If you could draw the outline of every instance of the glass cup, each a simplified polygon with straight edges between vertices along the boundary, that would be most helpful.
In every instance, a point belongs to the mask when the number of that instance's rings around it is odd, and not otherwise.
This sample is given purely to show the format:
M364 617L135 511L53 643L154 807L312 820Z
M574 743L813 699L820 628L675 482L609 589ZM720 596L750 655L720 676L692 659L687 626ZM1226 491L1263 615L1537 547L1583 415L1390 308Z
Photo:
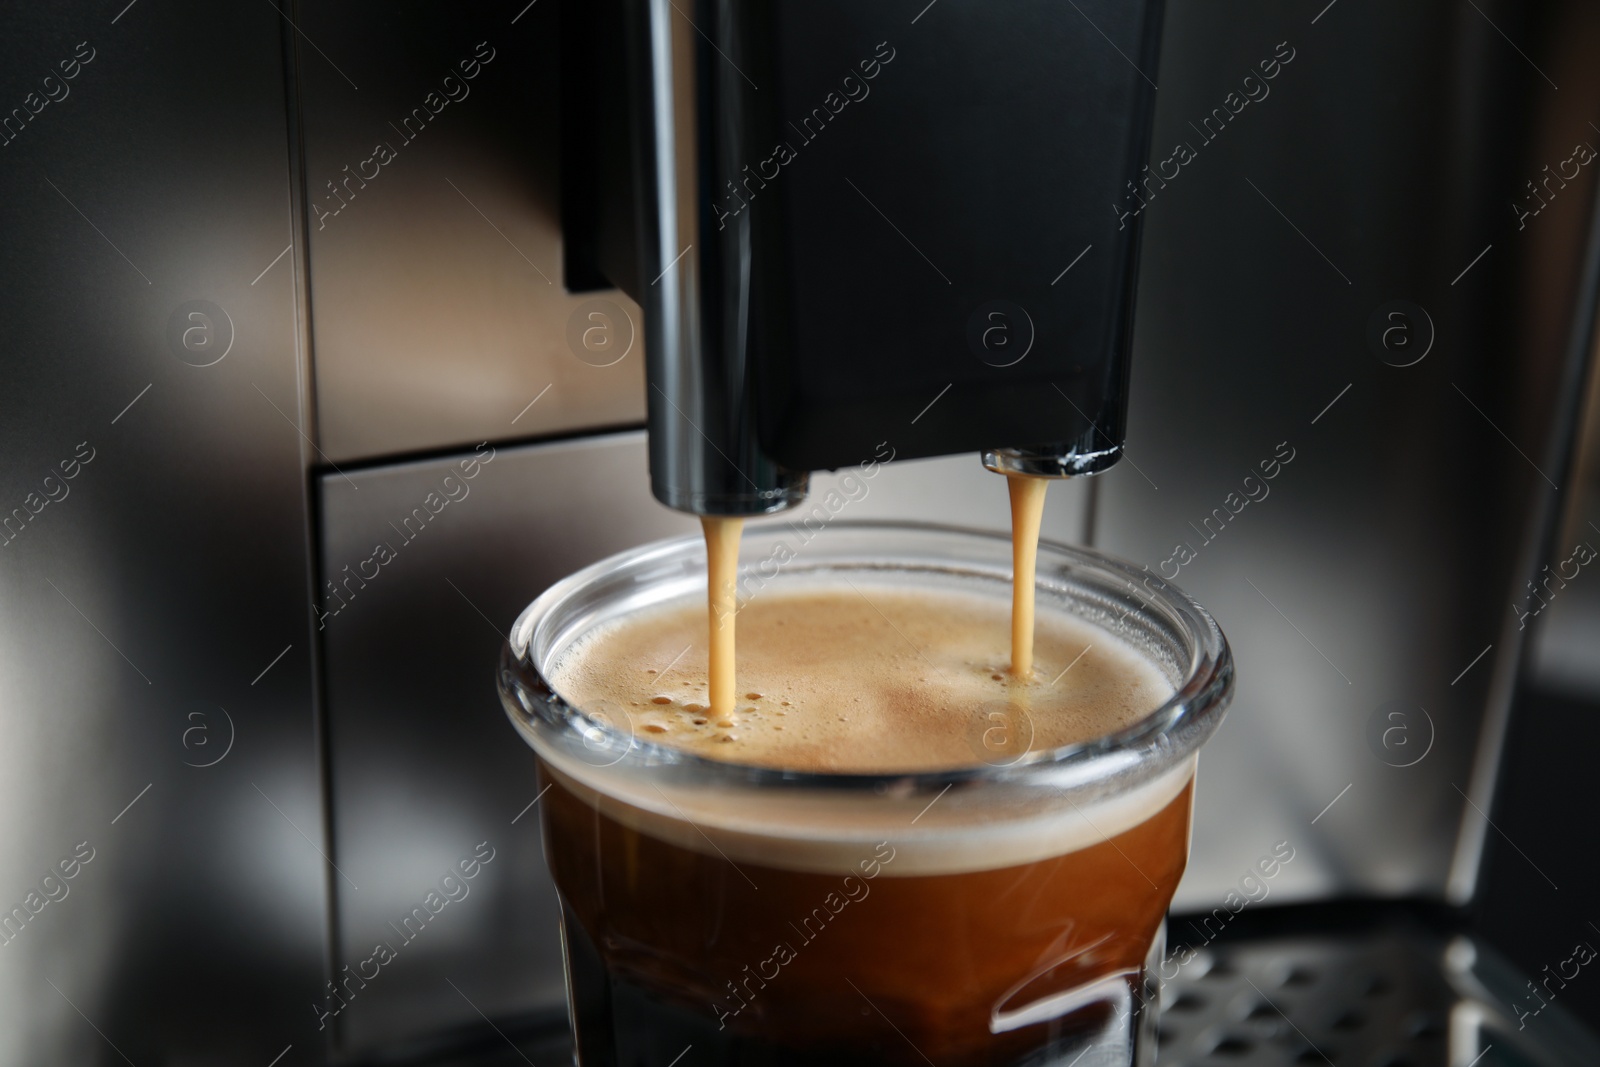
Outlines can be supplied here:
M853 774L794 772L707 759L635 736L621 707L568 705L548 682L548 668L589 628L649 606L705 597L706 557L698 537L649 544L595 564L552 586L519 616L503 655L498 684L507 713L538 755L544 848L560 898L569 1009L582 1067L660 1064L720 1064L1095 1065L1152 1063L1165 914L1188 857L1192 782L1198 749L1216 728L1231 696L1234 670L1225 637L1203 608L1150 572L1095 552L1041 542L1037 570L1037 612L1072 615L1141 653L1169 679L1174 695L1135 724L1110 735L1052 750L1032 750L1026 709L1000 702L971 709L972 764L929 773ZM810 583L974 592L1010 604L1011 544L1003 535L924 525L835 523L819 530L777 523L747 529L741 551L740 600Z

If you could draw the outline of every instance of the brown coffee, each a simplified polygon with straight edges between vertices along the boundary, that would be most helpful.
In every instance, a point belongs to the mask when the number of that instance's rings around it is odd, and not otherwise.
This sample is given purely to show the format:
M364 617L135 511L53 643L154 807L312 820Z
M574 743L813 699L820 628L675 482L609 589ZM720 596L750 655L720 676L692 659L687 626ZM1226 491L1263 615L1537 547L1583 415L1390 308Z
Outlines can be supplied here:
M583 1064L666 1062L692 1043L705 1063L1005 1064L1101 1025L1128 1005L1186 862L1192 789L1186 772L1175 793L1135 824L1073 850L1027 862L940 872L917 865L918 855L902 843L865 844L831 871L799 870L659 837L619 818L586 790L544 768L551 787L543 802L546 852L567 913L566 934ZM601 1029L582 1025L585 1007L610 1021ZM637 1059L617 1047L636 1040Z
M737 517L705 516L702 522L707 551L707 599L709 644L705 674L708 680L708 701L713 711L724 716L732 716L736 699L736 643L738 557L744 519Z
M945 810L907 813L904 825L877 838L848 805L796 806L776 791L764 806L718 807L715 798L659 800L649 789L596 791L583 764L540 766L549 790L542 804L547 854L562 899L575 1015L584 1064L666 1063L688 1045L697 1063L1007 1063L1094 1028L1128 1003L1186 861L1193 763L1189 760L1150 782L1086 806L1068 803L965 823ZM1102 736L1138 721L1170 696L1172 688L1154 666L1105 631L1055 614L1038 619L1033 680L1009 673L1007 606L999 597L932 588L913 592L858 580L758 593L739 613L740 655L737 717L719 718L706 701L706 630L700 604L673 603L594 629L566 651L549 672L556 689L577 706L608 712L640 739L723 760L800 772L901 773L1014 761L1025 753Z
M1022 679L1032 679L1035 634L1036 568L1039 536L1042 524L1044 502L1049 479L1010 474L1007 479L1012 519L1013 567L1013 594L1011 636L1012 649L1011 672Z

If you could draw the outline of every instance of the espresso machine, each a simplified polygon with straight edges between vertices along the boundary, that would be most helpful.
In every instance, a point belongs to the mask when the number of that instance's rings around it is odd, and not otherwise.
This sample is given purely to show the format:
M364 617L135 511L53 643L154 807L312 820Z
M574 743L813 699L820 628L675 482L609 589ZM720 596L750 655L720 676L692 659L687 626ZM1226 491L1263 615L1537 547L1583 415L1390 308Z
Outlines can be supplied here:
M1169 923L1169 945L1192 950L1163 980L1163 1063L1593 1064L1600 989L1582 950L1600 941L1586 837L1600 583L1587 564L1600 540L1600 412L1593 372L1600 247L1594 164L1600 140L1600 15L1578 2L1043 3L520 0L485 5L276 3L211 7L117 0L8 12L0 132L5 250L3 629L0 633L0 1064L543 1064L568 1057L555 897L541 856L533 759L498 709L492 672L510 620L544 587L582 565L721 513L798 526L895 518L1005 529L1004 471L1053 475L1044 535L1128 557L1197 597L1225 628L1239 663L1238 698L1199 770L1192 856ZM1261 855L1294 854L1269 881L1252 874Z

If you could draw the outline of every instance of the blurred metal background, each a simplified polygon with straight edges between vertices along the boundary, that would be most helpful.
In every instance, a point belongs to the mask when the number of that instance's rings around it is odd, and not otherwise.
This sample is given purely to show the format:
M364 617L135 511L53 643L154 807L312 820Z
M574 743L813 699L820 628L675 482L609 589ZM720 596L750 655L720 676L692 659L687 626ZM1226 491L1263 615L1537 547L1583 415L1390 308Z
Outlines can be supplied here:
M296 174L286 90L286 30L271 6L210 8L82 4L7 10L0 46L7 143L0 150L0 230L5 236L5 283L0 288L3 453L0 488L10 531L0 554L0 736L0 899L12 924L0 952L0 1061L7 1064L265 1062L287 1045L318 1047L306 996L320 987L329 958L327 874L313 668L316 648L306 606L311 584L309 390L299 256L294 251ZM66 881L45 881L83 842L94 857Z
M690 527L649 500L644 473L642 359L575 345L568 324L601 297L620 340L639 324L625 297L564 294L557 187L561 0L459 7L427 2L202 7L118 2L9 12L0 42L0 117L22 107L0 150L6 285L0 291L1 511L12 517L0 555L0 904L27 912L0 948L0 1063L290 1063L392 1059L560 1013L554 904L538 850L530 756L501 718L490 679L501 630L547 582L613 550ZM1270 902L1373 897L1475 902L1481 923L1529 974L1566 956L1598 888L1569 825L1594 810L1582 787L1600 686L1600 582L1585 565L1519 630L1529 579L1600 539L1600 429L1583 366L1592 343L1595 165L1585 163L1520 230L1513 205L1581 142L1600 145L1600 23L1583 3L1169 2L1152 166L1189 143L1192 155L1149 199L1127 460L1102 480L1053 488L1049 535L1086 541L1158 568L1190 546L1175 579L1217 615L1239 654L1240 696L1202 771L1193 861L1178 907L1207 907L1278 839L1297 846ZM846 517L906 516L1003 527L1004 492L969 456L889 466ZM496 851L480 876L371 980L323 999L459 860L485 841ZM941 8L897 0L881 16L899 40ZM1227 103L1283 44L1291 51L1260 100ZM83 841L95 851L69 882L40 884ZM1244 479L1291 448L1259 501ZM392 541L394 558L347 586L376 547ZM1566 1002L1600 1011L1600 990L1573 983Z
M1210 748L1203 776L1194 852L1217 881L1194 879L1186 888L1207 893L1267 843L1286 839L1306 847L1279 890L1287 899L1362 894L1470 899L1484 836L1497 758L1523 634L1512 610L1552 536L1592 327L1592 167L1519 228L1511 204L1529 196L1523 186L1599 135L1587 122L1600 93L1600 74L1573 43L1600 35L1594 11L1547 5L1495 12L1496 24L1467 4L1437 3L1390 9L1339 3L1317 19L1271 5L1171 6L1154 156L1181 142L1200 153L1148 205L1130 430L1144 473L1121 468L1104 478L1099 543L1125 556L1163 567L1224 622L1239 658L1241 683L1224 742ZM1260 59L1286 48L1295 58L1210 142L1195 126ZM1259 503L1224 503L1282 449L1294 454Z

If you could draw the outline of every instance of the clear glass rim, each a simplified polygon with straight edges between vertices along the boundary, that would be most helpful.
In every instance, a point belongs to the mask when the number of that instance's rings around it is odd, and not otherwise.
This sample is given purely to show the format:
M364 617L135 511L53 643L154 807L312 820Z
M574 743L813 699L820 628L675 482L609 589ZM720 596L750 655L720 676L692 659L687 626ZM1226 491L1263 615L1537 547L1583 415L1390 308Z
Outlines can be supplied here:
M1109 778L1165 748L1169 765L1191 754L1217 729L1232 695L1234 667L1229 645L1213 617L1192 598L1148 569L1099 551L1040 539L1039 574L1044 579L1047 557L1093 575L1120 579L1143 603L1177 624L1190 655L1184 678L1167 701L1130 726L1104 736L1051 749L1034 750L1002 765L983 763L927 771L857 772L798 771L710 758L618 730L564 700L531 657L536 632L570 597L619 570L704 549L702 536L694 534L648 543L602 559L551 585L519 615L502 650L497 684L507 716L530 743L558 736L601 741L624 752L610 768L619 769L630 760L642 769L708 785L918 793L981 780L1018 785L1043 776L1067 776L1073 785L1086 784L1084 778ZM829 524L824 532L874 531L951 535L1011 545L1009 534L952 525L901 521L839 521ZM762 526L746 530L747 543L761 535ZM1105 775L1080 773L1105 763ZM741 555L741 572L749 557Z

